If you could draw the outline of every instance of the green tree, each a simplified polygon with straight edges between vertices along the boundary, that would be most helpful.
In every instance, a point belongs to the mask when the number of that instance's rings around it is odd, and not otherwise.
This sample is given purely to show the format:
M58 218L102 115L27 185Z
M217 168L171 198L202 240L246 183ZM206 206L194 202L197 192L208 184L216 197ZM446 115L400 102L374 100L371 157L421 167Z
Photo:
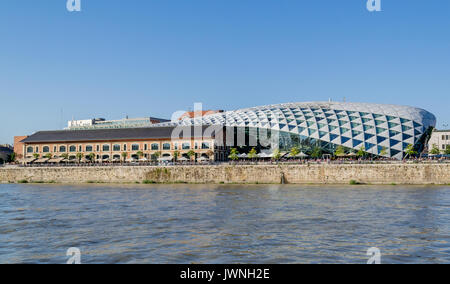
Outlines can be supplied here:
M450 155L450 145L447 145L445 150L444 153L446 155Z
M248 156L250 159L254 159L257 158L257 150L254 148L253 147L249 153L248 152Z
M136 154L139 158L140 160L144 155L144 153L142 151L138 151Z
M123 160L123 162L126 162L127 156L128 158L128 153L127 152L123 152L122 151L121 156Z
M238 160L239 158L238 154L239 156L239 154L238 150L236 148L232 148L230 153L229 158L230 159L234 161Z
M291 157L295 157L300 154L300 149L297 147L292 147L290 151L290 155Z
M383 146L380 152L380 156L387 156L388 152L386 147Z
M45 155L44 154L44 158L51 159L52 158L52 154L48 153Z
M96 157L94 153L90 153L88 156L91 162L95 162L95 157Z
M311 155L311 157L315 158L319 158L322 157L322 153L323 153L321 148L316 146L316 147L313 148Z
M78 153L77 152L76 157L78 161L79 163L83 157L83 154L82 153Z
M405 152L406 154L405 159L408 158L410 158L418 154L418 152L417 152L412 144L410 144L406 147Z
M360 147L357 153L357 156L361 158L365 158L367 153L365 151L365 147L363 146L361 147Z
M179 151L175 151L173 155L174 156L174 160L176 163L180 155L180 152Z
M37 159L41 156L37 153L34 153L33 156L36 160Z
M276 161L279 161L281 158L281 153L279 149L277 149L273 152L273 156L272 159Z
M344 147L340 145L341 146L338 146L335 152L335 156L340 157L345 155L345 149Z
M9 154L8 161L11 162L15 162L16 158L16 153L13 152L10 156Z
M64 153L60 156L65 159L69 159L69 154L68 153Z
M440 153L440 151L437 145L435 144L433 144L431 151L430 149L430 154L435 155L439 155Z
M193 156L194 157L195 156L195 152L192 150L191 150L185 154L188 156L191 161Z

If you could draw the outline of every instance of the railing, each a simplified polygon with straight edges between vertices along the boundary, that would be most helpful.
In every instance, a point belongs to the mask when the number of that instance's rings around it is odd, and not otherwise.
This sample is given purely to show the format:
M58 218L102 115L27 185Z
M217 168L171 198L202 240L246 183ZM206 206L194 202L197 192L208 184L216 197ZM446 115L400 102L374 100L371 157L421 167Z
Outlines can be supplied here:
M329 160L317 159L318 160L307 159L299 160L282 160L278 161L268 160L246 160L222 162L142 162L112 163L79 163L43 164L37 164L15 165L21 167L44 168L53 167L125 167L147 166L150 167L160 166L186 166L225 165L307 165L328 164L332 165L373 164L373 165L380 164L450 164L450 159L431 160L427 159L423 159L405 160L401 161L397 160Z

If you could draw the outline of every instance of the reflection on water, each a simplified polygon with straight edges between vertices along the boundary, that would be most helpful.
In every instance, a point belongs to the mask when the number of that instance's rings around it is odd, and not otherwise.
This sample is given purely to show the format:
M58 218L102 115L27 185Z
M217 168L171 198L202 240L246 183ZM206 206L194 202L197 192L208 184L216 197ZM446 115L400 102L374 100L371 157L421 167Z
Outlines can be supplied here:
M78 247L82 250L82 263L366 263L368 258L366 254L368 248L377 247L381 250L383 263L450 263L450 187L336 186L232 186L192 185L104 186L0 185L0 263L63 263L67 262L66 251L69 247Z

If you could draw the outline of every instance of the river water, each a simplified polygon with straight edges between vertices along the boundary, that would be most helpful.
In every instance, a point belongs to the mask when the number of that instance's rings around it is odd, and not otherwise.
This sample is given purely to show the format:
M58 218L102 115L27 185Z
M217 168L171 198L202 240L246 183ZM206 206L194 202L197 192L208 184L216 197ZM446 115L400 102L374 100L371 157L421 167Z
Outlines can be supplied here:
M28 185L2 184L0 188L0 263L65 263L68 259L66 252L69 247L76 247L81 250L81 263L311 263L366 263L369 257L365 254L369 248L376 247L381 251L381 263L450 263L450 187L432 186L344 186L256 185L252 186L232 185L129 185L125 186L95 185L90 186Z

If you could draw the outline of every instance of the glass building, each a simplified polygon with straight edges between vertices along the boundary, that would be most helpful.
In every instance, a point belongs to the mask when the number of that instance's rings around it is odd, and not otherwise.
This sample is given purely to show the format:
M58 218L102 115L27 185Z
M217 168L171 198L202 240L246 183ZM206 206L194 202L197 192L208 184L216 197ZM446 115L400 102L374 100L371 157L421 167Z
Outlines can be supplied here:
M363 103L328 102L306 102L304 103L293 103L264 106L219 113L191 119L185 119L175 124L182 125L201 125L222 126L228 128L227 133L235 133L234 145L251 147L255 146L261 149L273 149L277 148L287 151L293 147L298 147L307 154L316 151L333 154L339 145L349 153L362 150L375 156L381 156L400 159L404 157L406 148L412 144L420 153L428 141L429 135L436 124L436 119L434 115L420 108L404 106Z

